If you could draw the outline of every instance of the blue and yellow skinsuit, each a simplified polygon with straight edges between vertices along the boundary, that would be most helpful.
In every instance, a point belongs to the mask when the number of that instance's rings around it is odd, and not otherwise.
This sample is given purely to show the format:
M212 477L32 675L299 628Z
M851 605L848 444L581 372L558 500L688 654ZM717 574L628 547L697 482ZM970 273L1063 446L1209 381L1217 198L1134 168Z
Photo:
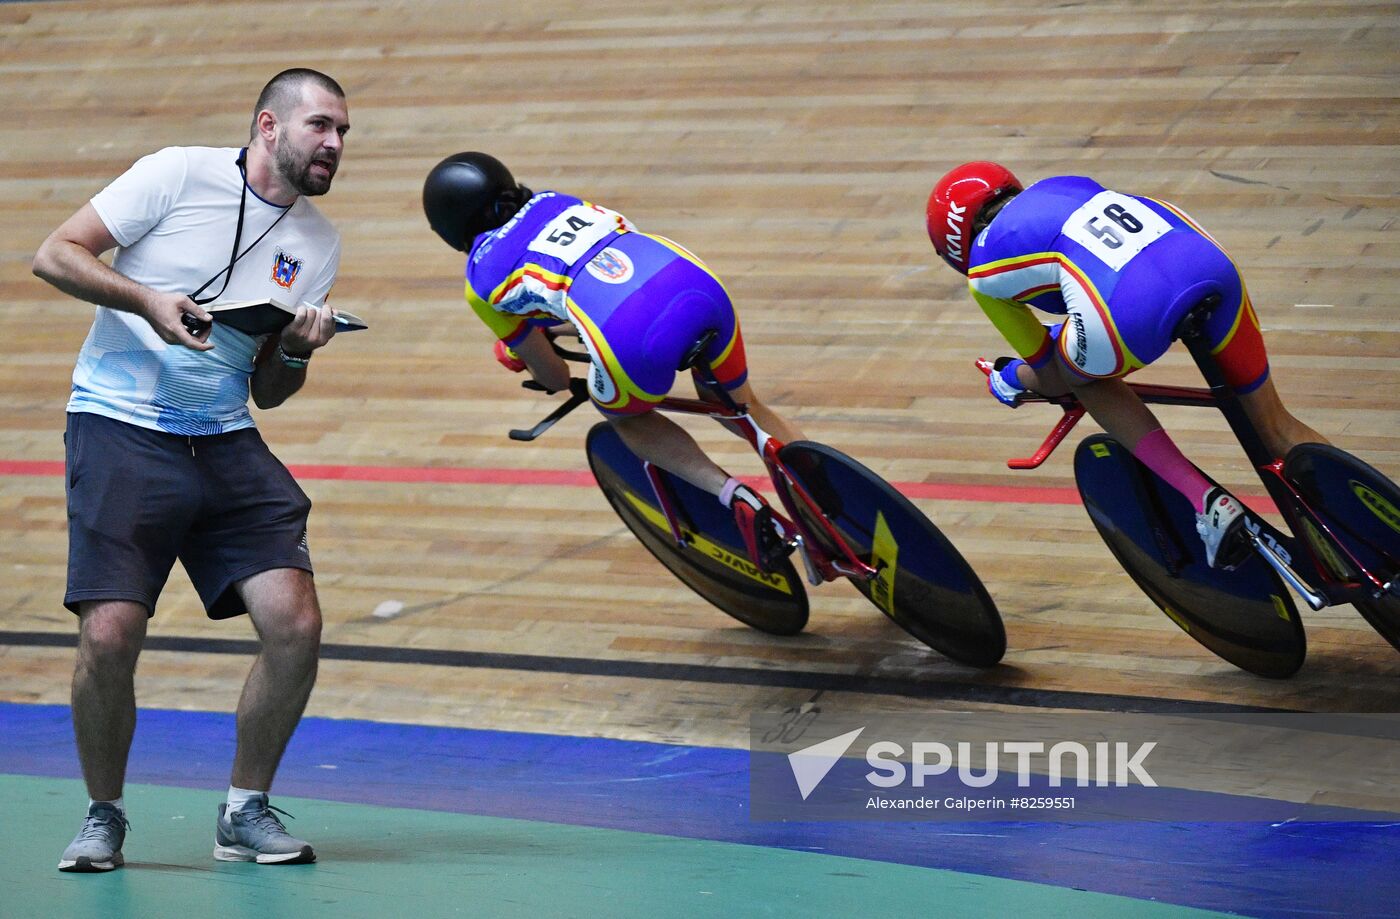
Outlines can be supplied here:
M588 388L595 405L606 414L623 415L648 411L670 391L680 360L709 328L719 333L705 356L720 383L731 390L744 382L747 373L742 340L735 312L722 285L695 256L670 240L636 231L624 216L568 195L547 191L534 195L507 224L476 239L466 267L466 298L485 323L507 346L520 342L533 327L569 321L578 329L592 359Z
M1081 380L1119 378L1156 360L1171 346L1173 330L1189 310L1211 293L1222 298L1207 323L1207 336L1231 386L1243 394L1258 388L1268 377L1268 366L1257 319L1237 268L1216 242L1184 212L1164 202L1112 192L1086 177L1062 176L1037 181L1008 202L971 246L968 276L973 297L1015 350L1034 367L1044 367L1057 349L1065 369ZM1028 307L1067 317L1062 329L1054 339Z

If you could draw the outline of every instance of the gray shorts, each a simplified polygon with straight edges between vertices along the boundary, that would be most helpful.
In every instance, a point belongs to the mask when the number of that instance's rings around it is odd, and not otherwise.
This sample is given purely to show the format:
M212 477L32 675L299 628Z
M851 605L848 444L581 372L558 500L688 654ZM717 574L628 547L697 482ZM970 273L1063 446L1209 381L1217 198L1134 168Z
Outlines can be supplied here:
M286 468L272 455L255 428L192 437L152 430L91 413L69 413L65 438L69 549L66 607L75 612L82 601L117 599L143 603L151 616L176 557L182 562L211 619L229 618L247 612L233 585L253 575L276 568L312 569L306 538L306 522L312 504Z

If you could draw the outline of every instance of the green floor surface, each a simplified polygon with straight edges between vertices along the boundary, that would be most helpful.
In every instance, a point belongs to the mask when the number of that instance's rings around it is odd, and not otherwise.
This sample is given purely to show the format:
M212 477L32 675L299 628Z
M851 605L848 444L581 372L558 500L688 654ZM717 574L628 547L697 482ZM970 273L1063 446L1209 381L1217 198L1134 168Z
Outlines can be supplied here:
M288 827L314 844L321 861L313 866L264 866L213 861L213 823L220 792L144 785L127 786L126 801L133 828L124 847L127 867L100 875L59 873L56 860L79 826L85 795L78 781L0 774L0 917L45 917L277 919L472 916L495 917L881 917L898 916L1169 917L1183 919L1221 914L1031 883L788 850L529 821L278 797L273 802L299 816Z

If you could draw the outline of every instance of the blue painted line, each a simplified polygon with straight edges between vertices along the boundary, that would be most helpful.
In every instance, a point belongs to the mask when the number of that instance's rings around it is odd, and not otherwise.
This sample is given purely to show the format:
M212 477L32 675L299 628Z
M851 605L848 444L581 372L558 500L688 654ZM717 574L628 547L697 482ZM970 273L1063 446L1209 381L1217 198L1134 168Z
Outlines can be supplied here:
M748 820L748 751L575 737L310 718L303 720L278 773L277 794L591 826L817 852L1036 882L1265 917L1392 916L1400 897L1400 832L1395 827L1360 824L975 823L955 824L865 822L763 823ZM233 717L227 714L141 710L128 773L131 782L223 789L233 753ZM78 771L68 708L0 703L0 772L73 778Z

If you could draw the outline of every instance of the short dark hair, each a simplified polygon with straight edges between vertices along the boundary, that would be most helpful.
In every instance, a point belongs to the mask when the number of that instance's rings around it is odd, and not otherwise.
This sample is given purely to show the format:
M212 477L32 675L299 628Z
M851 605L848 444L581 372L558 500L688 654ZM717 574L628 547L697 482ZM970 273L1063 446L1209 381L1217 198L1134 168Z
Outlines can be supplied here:
M975 238L999 213L1001 209L1020 193L1022 189L1008 188L991 202L983 207L974 219L972 227L972 233Z
M257 120L259 112L269 109L280 116L300 102L303 87L308 83L312 83L344 100L345 93L341 86L332 78L321 72L307 68L291 68L278 73L263 88L255 104L250 131L250 139L257 135Z

